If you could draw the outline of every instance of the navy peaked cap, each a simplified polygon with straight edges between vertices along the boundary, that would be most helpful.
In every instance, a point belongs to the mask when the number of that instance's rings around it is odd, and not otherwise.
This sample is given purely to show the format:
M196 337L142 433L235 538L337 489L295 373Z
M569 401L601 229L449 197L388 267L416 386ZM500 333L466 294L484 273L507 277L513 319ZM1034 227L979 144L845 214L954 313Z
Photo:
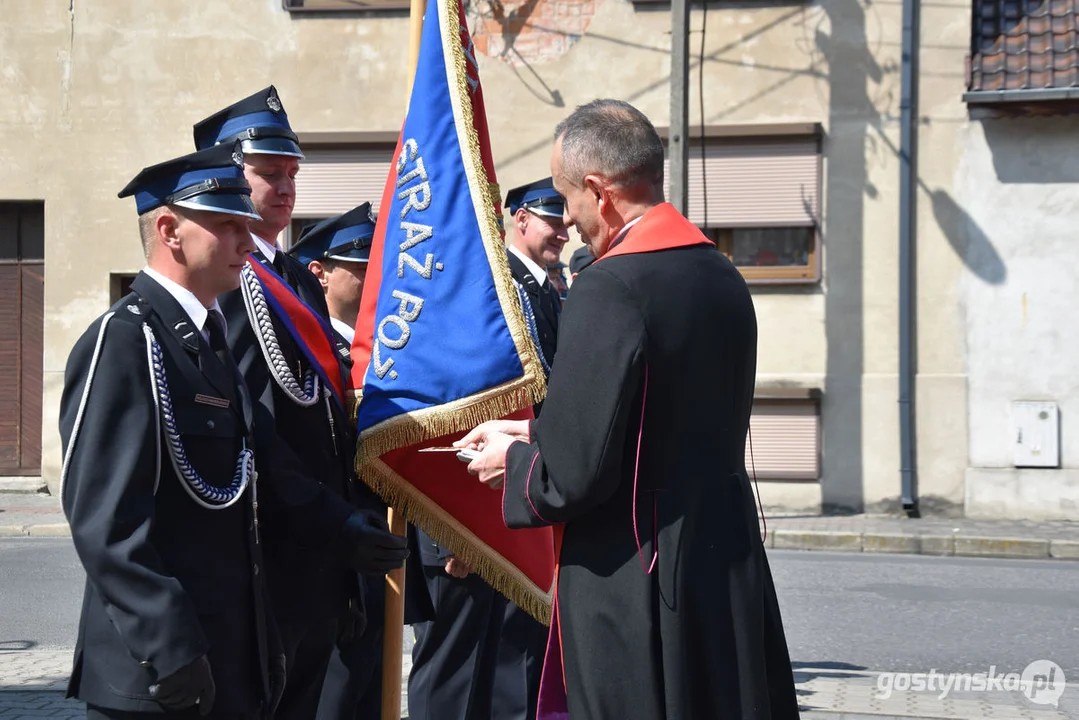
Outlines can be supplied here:
M293 156L299 158L304 157L275 87L272 85L217 112L194 126L194 137L196 148L203 149L220 143L225 144L239 140L245 153Z
M522 207L535 214L548 217L563 217L564 200L554 189L552 178L548 177L544 179L512 189L507 193L506 206L511 214L515 214Z
M219 145L145 168L117 194L121 198L134 195L139 215L164 205L173 205L191 209L238 215L257 220L260 218L250 198L251 189L243 174L243 155L238 142L228 145Z
M375 222L371 214L371 204L366 202L343 214L304 228L297 241L288 252L305 265L314 260L327 259L354 262L368 262L375 228Z

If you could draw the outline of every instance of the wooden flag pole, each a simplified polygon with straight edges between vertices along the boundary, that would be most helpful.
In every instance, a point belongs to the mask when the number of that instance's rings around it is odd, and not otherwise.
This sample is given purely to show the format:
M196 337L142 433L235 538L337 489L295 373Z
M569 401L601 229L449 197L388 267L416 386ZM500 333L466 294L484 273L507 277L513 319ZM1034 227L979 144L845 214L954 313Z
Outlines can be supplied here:
M382 688L382 720L401 720L401 692L404 614L405 571L403 567L394 570L387 574L384 626ZM411 96L419 56L426 5L426 0L411 0L410 11L409 54L407 77L406 108ZM406 535L407 525L403 516L391 507L388 511L387 521L391 532L401 536ZM420 558L413 558L414 563Z

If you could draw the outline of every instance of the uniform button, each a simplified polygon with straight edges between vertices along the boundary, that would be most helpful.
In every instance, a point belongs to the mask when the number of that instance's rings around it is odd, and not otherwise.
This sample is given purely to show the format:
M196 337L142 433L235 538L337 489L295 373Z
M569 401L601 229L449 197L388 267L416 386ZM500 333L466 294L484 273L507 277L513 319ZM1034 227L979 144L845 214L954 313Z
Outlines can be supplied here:
M206 425L208 429L212 430L215 428L215 424L213 420L207 420Z
M257 563L253 565L253 571L256 576L259 574L259 567Z
M144 660L139 663L140 667L147 668L151 667L152 663L148 660Z

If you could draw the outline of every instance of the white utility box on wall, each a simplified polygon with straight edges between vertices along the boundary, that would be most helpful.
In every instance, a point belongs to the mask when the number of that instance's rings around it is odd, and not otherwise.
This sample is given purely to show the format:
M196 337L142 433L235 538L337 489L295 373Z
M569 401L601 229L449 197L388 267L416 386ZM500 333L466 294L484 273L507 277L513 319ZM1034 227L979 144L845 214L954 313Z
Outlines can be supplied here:
M1015 401L1012 405L1014 465L1018 467L1056 468L1060 466L1059 427L1059 411L1056 402L1038 401Z

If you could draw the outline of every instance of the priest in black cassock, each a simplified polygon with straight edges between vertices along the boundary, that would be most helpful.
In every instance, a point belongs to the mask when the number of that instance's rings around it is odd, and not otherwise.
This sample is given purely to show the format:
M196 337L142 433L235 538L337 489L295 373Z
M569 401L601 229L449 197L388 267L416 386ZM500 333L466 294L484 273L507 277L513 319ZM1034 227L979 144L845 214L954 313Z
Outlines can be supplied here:
M503 489L504 519L511 528L555 524L560 543L556 599L538 717L575 720L738 718L761 720L799 717L792 672L777 599L759 531L754 497L743 459L755 384L756 322L751 296L741 275L704 235L663 199L663 145L646 116L622 101L598 100L580 107L558 126L551 164L555 187L566 200L566 224L574 224L597 260L575 283L560 320L558 353L542 415L533 422L494 421L480 426L458 443L483 451L468 468L484 482Z

